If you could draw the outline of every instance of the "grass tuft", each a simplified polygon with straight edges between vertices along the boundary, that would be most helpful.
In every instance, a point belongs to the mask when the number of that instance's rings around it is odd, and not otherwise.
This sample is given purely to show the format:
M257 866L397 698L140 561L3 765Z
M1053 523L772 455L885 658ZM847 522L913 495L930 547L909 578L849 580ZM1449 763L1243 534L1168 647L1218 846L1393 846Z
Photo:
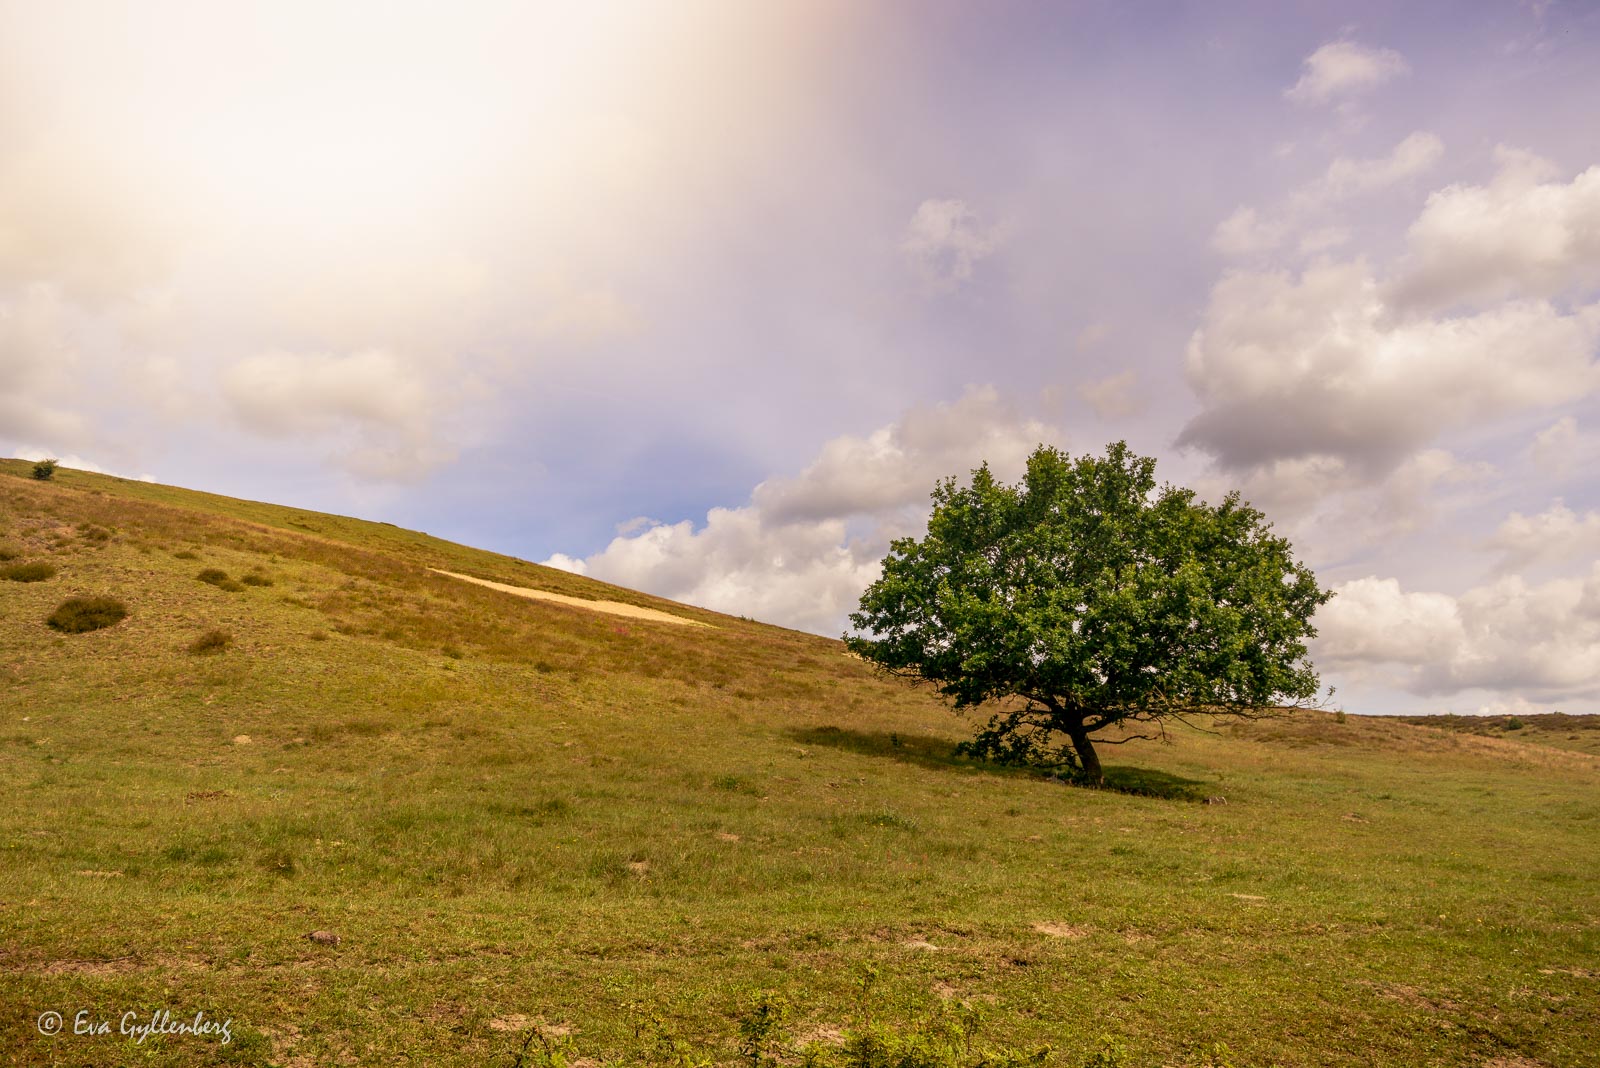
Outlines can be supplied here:
M57 573L57 569L51 564L44 562L28 562L8 566L0 569L0 576L13 581L24 582L35 582L47 580L54 577Z
M233 644L233 636L229 631L219 628L214 628L202 634L187 646L187 651L192 654L199 655L219 654L227 650Z
M66 633L83 633L110 627L128 616L127 606L121 601L110 597L73 597L63 601L47 619L47 623L51 628Z
M215 568L207 568L198 573L196 577L199 581L209 584L228 592L237 592L243 589L241 583L230 578L225 571Z

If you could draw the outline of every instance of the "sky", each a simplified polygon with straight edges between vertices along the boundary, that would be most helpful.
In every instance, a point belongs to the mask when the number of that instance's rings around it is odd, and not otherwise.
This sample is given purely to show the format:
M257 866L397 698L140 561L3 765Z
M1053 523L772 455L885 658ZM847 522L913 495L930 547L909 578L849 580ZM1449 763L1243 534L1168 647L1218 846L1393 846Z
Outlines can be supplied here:
M0 2L0 453L389 522L733 614L837 636L894 537L920 534L934 483L986 463L1008 480L1041 442L1083 455L1121 439L1210 500L1239 489L1336 594L1318 614L1313 659L1350 712L1600 712L1600 9L1594 2L1218 3L666 0L580 3Z

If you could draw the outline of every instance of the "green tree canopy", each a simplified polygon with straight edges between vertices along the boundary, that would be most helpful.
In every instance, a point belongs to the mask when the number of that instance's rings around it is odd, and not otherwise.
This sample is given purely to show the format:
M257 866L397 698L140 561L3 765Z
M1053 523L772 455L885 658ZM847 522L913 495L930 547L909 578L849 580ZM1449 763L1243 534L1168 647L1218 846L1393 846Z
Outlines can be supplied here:
M1119 441L1104 456L1075 458L1043 445L1031 455L1024 478L1012 487L996 481L985 464L964 485L949 477L935 488L927 535L893 542L880 579L866 590L851 621L862 636L845 636L849 649L891 673L930 683L959 709L999 700L1001 706L966 749L992 759L1077 766L1093 782L1103 778L1091 734L1120 723L1152 724L1193 713L1255 715L1315 699L1320 685L1304 642L1315 634L1310 617L1329 597L1260 513L1231 493L1216 507L1199 500L1191 489L1155 485L1155 460L1134 455Z

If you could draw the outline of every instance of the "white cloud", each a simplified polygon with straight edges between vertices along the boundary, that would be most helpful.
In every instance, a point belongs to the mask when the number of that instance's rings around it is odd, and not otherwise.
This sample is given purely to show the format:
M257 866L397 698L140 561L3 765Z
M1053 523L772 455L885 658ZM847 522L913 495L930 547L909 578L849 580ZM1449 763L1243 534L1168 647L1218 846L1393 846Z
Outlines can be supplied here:
M1313 652L1317 658L1349 668L1387 675L1413 695L1447 694L1476 689L1543 700L1600 696L1600 563L1586 577L1555 580L1532 587L1519 576L1507 576L1454 597L1439 593L1405 592L1397 580L1371 577L1343 583L1316 617L1319 634Z
M1524 455L1544 474L1558 478L1564 477L1575 471L1590 469L1600 458L1600 440L1593 435L1580 430L1575 417L1568 415L1561 418L1535 435Z
M1403 55L1390 49L1370 48L1348 39L1324 44L1304 59L1301 78L1283 94L1292 102L1304 105L1325 105L1368 92L1388 81L1410 71Z
M114 477L129 478L74 453L60 454L31 445L21 445L10 450L11 454L18 458L31 461L54 459L63 468L110 475ZM154 476L147 472L137 476L135 480L145 482L155 482Z
M612 289L606 286L583 287L563 278L549 280L540 295L543 306L532 325L535 336L585 345L591 345L636 334L642 325L640 315Z
M1325 252L1347 243L1351 235L1347 228L1340 226L1330 226L1316 229L1303 235L1298 244L1299 251L1304 255L1314 255Z
M586 563L581 559L572 557L566 554L559 552L540 562L545 566L579 575L586 575L588 571Z
M1293 543L1304 559L1323 561L1345 560L1375 548L1391 546L1400 538L1428 528L1433 523L1477 504L1491 494L1497 470L1485 462L1464 462L1444 449L1426 449L1412 456L1380 479L1338 457L1322 455L1277 460L1247 471L1226 473L1213 470L1192 480L1194 487L1205 499L1216 500L1231 489L1238 489L1245 500L1264 512Z
M756 487L744 507L711 509L700 527L687 520L673 524L627 523L604 549L580 561L560 553L546 563L684 602L821 633L841 632L864 587L875 579L891 538L915 533L925 521L930 490L945 476L962 477L985 461L1002 480L1019 477L1034 446L1062 439L1057 429L1024 417L1001 399L991 386L970 390L957 402L909 412L895 423L865 436L846 435L829 441L800 475L768 479Z
M1374 159L1336 158L1329 166L1323 176L1295 194L1291 199L1292 203L1304 208L1374 192L1420 174L1432 167L1443 154L1443 142L1434 134L1418 130L1405 138L1387 156Z
M1102 321L1095 321L1082 328L1074 338L1074 347L1079 352L1084 352L1096 348L1114 332L1113 328L1109 323Z
M1475 714L1482 716L1498 717L1534 715L1554 711L1548 703L1535 703L1519 695L1507 699L1490 701L1477 707Z
M1499 569L1503 571L1523 570L1536 563L1556 562L1574 558L1600 556L1600 512L1590 510L1579 516L1558 499L1545 511L1531 517L1515 511L1504 520L1485 544L1487 548L1498 550L1503 554Z
M1566 183L1554 181L1554 166L1531 155L1501 146L1496 154L1500 170L1487 186L1453 185L1432 194L1408 233L1409 253L1405 268L1392 289L1396 304L1422 308L1448 306L1463 301L1519 296L1553 297L1576 289L1600 286L1600 166L1591 167Z
M1513 302L1460 318L1400 320L1385 303L1380 285L1364 262L1316 264L1297 278L1285 272L1241 272L1228 275L1215 286L1202 327L1192 336L1187 353L1188 374L1204 408L1183 430L1179 443L1202 447L1229 469L1244 470L1286 459L1326 455L1378 474L1388 471L1442 433L1493 416L1566 403L1594 391L1600 376L1592 358L1600 332L1600 304L1565 315L1544 301Z
M1140 412L1146 406L1147 398L1139 389L1139 372L1131 368L1118 374L1094 382L1081 384L1078 389L1079 395L1101 419L1123 418Z
M84 440L88 430L82 417L72 406L78 352L70 337L69 309L53 288L38 284L26 286L7 297L0 292L0 438L46 442L57 448Z
M1214 229L1211 245L1217 251L1232 258L1254 256L1278 249L1291 235L1306 228L1331 206L1350 198L1375 193L1431 169L1443 153L1443 142L1434 134L1418 130L1399 142L1388 155L1372 159L1335 158L1321 176L1291 193L1276 210L1265 213L1244 205L1237 209ZM1325 225L1301 235L1297 245L1302 254L1316 254L1348 241L1349 231L1338 225Z
M309 355L284 352L265 353L237 362L222 375L222 393L242 425L255 432L269 437L329 436L344 439L333 455L342 465L362 476L381 479L413 479L452 457L434 438L433 392L422 376L386 350L367 350L344 356Z
M985 460L1000 477L1014 477L1021 474L1027 457L1039 443L1059 439L1059 431L1041 422L1024 417L990 386L970 388L957 402L908 411L899 421L866 436L845 435L826 442L819 456L797 476L770 478L755 488L751 500L769 520L779 522L884 514L912 505L924 505L936 481L951 475L962 476Z
M856 606L861 590L878 576L883 547L847 543L846 523L839 520L801 521L769 525L756 507L712 508L698 530L690 521L652 527L630 536L620 536L584 562L589 576L692 604L816 632L836 634L843 629L845 615Z
M1000 245L998 229L981 225L965 201L953 199L928 199L921 203L910 221L901 247L921 280L934 291L952 291L972 279L977 264L994 253Z
M1465 631L1455 599L1442 593L1404 593L1397 579L1369 577L1347 582L1335 588L1333 599L1316 614L1316 654L1319 659L1347 662L1423 664L1450 659L1465 641Z
M1221 254L1232 257L1244 257L1272 250L1282 242L1288 229L1284 222L1263 217L1253 208L1242 206L1216 226L1212 238L1212 247Z

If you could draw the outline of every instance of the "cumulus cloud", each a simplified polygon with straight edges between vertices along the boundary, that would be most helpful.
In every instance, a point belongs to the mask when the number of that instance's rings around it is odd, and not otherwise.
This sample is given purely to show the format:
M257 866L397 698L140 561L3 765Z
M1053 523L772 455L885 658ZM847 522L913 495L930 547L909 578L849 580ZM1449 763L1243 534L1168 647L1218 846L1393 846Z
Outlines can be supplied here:
M838 519L768 524L757 507L712 508L698 530L691 521L652 526L636 534L615 538L605 549L582 562L588 575L691 604L820 633L838 634L864 587L878 576L882 549L859 542L848 542L846 524Z
M1484 545L1503 554L1499 566L1500 571L1518 571L1538 563L1558 562L1574 558L1600 556L1600 512L1590 510L1579 516L1558 499L1545 511L1531 517L1514 511L1499 526Z
M1059 432L1045 423L1024 416L991 386L969 388L957 402L909 410L900 420L865 436L845 435L826 442L817 458L797 476L770 478L756 487L751 500L772 521L813 520L860 515L884 515L910 505L924 505L935 482L950 475L963 475L984 461L1002 478L1021 475L1027 456L1038 444L1059 438Z
M1316 264L1297 277L1286 272L1234 273L1215 285L1202 327L1192 336L1187 353L1188 375L1204 409L1184 427L1179 443L1202 447L1228 468L1246 469L1284 459L1326 454L1380 474L1442 433L1482 418L1566 402L1590 393L1600 381L1592 356L1600 331L1600 304L1566 315L1544 301L1514 302L1463 318L1398 320L1391 315L1368 265L1360 262Z
M1214 500L1236 488L1245 500L1263 511L1293 543L1304 559L1319 561L1347 560L1426 528L1442 516L1453 515L1482 503L1492 495L1498 470L1484 461L1464 461L1446 450L1433 448L1415 454L1377 481L1368 472L1337 457L1320 455L1278 460L1244 472L1207 471L1190 482L1205 499Z
M333 454L344 466L363 476L386 479L415 478L450 458L450 453L434 441L433 393L421 375L385 350L368 350L341 356L272 352L246 358L224 371L221 381L223 395L242 426L269 437L333 436L351 441Z
M930 491L942 477L962 476L985 461L1004 480L1019 477L1035 445L1062 440L1059 430L1023 416L991 387L972 388L956 402L908 411L900 420L865 436L845 435L826 442L816 459L797 475L770 478L756 487L743 507L710 509L703 524L631 522L601 551L580 561L561 553L545 563L677 600L821 633L838 634L866 585L875 579L891 538L916 532L925 521Z
M1402 54L1389 49L1369 47L1348 39L1325 43L1304 59L1300 79L1283 94L1286 98L1296 104L1316 106L1339 102L1368 92L1410 70Z
M1393 578L1366 577L1336 587L1333 599L1318 612L1315 656L1332 664L1389 673L1395 683L1414 695L1442 695L1480 688L1544 701L1600 696L1600 563L1585 576L1532 585L1513 574L1455 597L1437 593L1407 591Z
M581 558L575 558L559 552L540 562L545 566L579 575L586 575L588 571L586 563Z
M919 278L930 288L937 291L951 291L970 281L974 275L977 264L994 253L999 246L999 233L996 228L983 226L965 202L957 199L927 199L919 205L909 224L901 247Z
M1579 287L1600 285L1600 166L1591 167L1568 182L1557 181L1554 166L1529 154L1501 146L1495 154L1500 168L1487 186L1453 185L1432 194L1408 232L1409 256L1393 287L1392 298L1399 306L1420 308L1445 307L1464 301L1519 296L1555 297Z

